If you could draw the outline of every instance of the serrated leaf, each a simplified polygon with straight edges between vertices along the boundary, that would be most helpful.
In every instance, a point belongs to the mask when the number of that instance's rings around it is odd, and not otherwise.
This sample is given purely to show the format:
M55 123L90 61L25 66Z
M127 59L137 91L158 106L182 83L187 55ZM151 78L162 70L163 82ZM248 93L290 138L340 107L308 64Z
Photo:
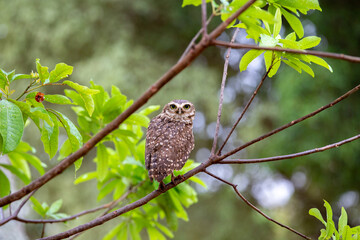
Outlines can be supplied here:
M64 63L60 63L55 66L55 69L50 72L50 78L49 80L51 83L59 81L67 77L72 74L73 70L73 67L68 65Z
M57 95L45 95L44 97L44 101L50 102L51 103L65 105L72 104L72 101L71 103L70 99L63 95L55 94Z
M247 69L247 67L253 60L264 52L266 51L262 50L255 50L253 49L244 54L242 58L241 59L239 66L240 71L243 71Z
M97 146L97 172L99 181L102 182L105 178L108 172L109 156L109 155L105 146L101 143L100 142Z
M298 42L298 43L302 50L303 49L308 49L316 46L320 43L321 39L320 37L313 36L309 36L304 38L299 41Z
M319 210L320 209L315 208L311 208L309 211L309 215L313 216L317 218L319 220L326 226L326 223L321 214Z
M48 209L47 214L53 214L59 211L62 205L63 201L64 200L60 199L51 204L50 208Z
M13 151L19 144L23 134L24 129L24 125L23 116L21 111L18 106L11 102L6 100L0 100L0 134L2 138L2 147L1 152L4 154Z
M7 196L10 192L10 183L8 179L5 174L1 171L1 168L0 170L0 197L2 197Z
M76 83L67 80L62 83L66 84L77 91L80 95L84 102L85 106L86 109L90 116L91 116L94 110L95 105L93 100L92 95L95 94L99 93L101 91L94 89L89 89L88 87L80 85Z
M283 8L280 8L282 13L292 29L293 29L300 39L301 38L304 36L304 30L300 20L295 16L288 12Z
M40 59L36 59L36 66L40 81L43 83L46 83L48 81L49 75L50 75L48 71L48 67L43 67L40 63Z

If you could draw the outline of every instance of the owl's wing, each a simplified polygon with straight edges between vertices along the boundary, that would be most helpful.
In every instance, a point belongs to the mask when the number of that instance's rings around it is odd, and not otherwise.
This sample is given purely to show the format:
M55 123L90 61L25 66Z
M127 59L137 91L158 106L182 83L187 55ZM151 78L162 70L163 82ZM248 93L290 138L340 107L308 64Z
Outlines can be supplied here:
M164 123L162 123L161 119L158 115L150 121L147 131L146 136L145 157L145 163L146 169L150 170L151 159L155 157L154 153L158 150L159 146L159 142L162 140L158 138L162 135L162 131L164 131L163 126L164 128Z
M192 125L185 125L182 129L182 130L178 132L178 137L179 139L175 145L175 157L176 159L175 170L181 170L185 164L189 157L191 152L194 148L194 138L192 130Z

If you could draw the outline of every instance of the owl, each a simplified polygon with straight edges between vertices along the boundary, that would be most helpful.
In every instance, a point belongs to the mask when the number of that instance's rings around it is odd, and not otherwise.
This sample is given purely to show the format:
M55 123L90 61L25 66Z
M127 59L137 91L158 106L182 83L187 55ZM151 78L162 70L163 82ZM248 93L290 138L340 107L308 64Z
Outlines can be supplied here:
M195 109L193 104L186 100L173 100L164 106L162 112L151 120L146 135L145 159L145 163L151 182L154 179L160 183L160 187L164 186L163 179L170 174L173 182L175 178L173 174L173 170L180 170L184 165L189 157L190 153L194 147L193 124L195 113Z

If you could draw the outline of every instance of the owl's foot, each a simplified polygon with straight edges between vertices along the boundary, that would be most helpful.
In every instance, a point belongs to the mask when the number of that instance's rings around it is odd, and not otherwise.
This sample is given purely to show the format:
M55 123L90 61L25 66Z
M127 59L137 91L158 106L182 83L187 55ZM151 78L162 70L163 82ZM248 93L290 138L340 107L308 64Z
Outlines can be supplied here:
M163 181L161 181L159 182L159 186L158 190L163 191L165 187L165 185Z
M172 182L175 183L175 184L183 179L183 175L174 176L172 173L171 178Z

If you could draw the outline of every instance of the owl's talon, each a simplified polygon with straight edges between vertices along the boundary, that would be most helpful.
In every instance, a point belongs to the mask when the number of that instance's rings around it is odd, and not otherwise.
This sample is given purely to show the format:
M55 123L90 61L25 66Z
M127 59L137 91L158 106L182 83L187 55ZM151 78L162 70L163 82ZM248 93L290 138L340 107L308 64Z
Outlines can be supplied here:
M158 190L163 191L165 187L165 185L163 181L161 181L160 183L159 181L159 186Z

